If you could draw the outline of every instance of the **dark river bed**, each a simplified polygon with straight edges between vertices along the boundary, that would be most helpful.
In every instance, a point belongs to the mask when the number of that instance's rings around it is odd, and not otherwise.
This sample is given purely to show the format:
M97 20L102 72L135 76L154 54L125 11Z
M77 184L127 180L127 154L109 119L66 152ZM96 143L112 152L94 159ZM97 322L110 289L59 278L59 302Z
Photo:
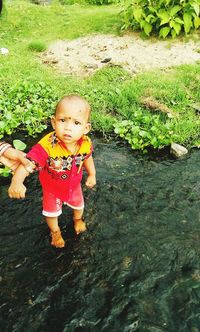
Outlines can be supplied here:
M41 214L41 190L36 174L29 177L26 182L28 188L26 199L18 201L7 198L8 182L1 178L0 215L0 248L1 260L0 283L1 287L0 308L0 332L16 332L46 331L59 332L97 332L101 331L110 332L196 332L200 331L200 151L196 150L181 160L161 157L154 158L135 156L132 151L116 142L108 143L100 139L94 139L95 152L94 157L96 163L98 182L95 190L84 189L86 206L85 213L88 231L77 238L73 233L71 209L64 207L60 222L64 237L67 241L65 249L55 249L49 245L49 232Z

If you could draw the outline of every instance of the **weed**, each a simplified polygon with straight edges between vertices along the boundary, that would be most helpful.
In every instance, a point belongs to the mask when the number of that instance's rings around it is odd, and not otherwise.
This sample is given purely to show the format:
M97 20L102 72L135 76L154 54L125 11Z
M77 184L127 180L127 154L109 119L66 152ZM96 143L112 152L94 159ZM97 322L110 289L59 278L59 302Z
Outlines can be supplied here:
M46 50L47 47L45 43L40 41L32 41L32 42L28 44L28 49L32 51L38 52L42 52Z

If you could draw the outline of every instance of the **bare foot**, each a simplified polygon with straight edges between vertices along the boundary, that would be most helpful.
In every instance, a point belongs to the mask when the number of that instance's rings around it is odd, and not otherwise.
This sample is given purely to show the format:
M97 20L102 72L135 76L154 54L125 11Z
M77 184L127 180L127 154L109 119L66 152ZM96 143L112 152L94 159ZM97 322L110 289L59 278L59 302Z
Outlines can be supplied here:
M86 231L87 227L86 229L86 225L85 222L81 219L74 219L74 228L77 235L85 231Z
M51 245L56 247L57 248L63 248L65 246L65 242L63 238L62 237L60 230L59 228L58 231L52 232L51 231L52 242L51 240Z

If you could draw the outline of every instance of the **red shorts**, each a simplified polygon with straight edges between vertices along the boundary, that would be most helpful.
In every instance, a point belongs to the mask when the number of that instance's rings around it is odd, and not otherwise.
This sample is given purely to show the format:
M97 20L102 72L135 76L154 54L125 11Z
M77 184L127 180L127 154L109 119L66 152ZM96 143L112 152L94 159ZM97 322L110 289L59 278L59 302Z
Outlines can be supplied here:
M42 213L44 216L51 217L56 217L62 214L62 205L65 204L74 209L80 210L84 208L84 201L81 186L77 186L76 190L73 190L73 191L70 196L71 196L69 200L65 202L58 198L52 193L43 190L43 209Z

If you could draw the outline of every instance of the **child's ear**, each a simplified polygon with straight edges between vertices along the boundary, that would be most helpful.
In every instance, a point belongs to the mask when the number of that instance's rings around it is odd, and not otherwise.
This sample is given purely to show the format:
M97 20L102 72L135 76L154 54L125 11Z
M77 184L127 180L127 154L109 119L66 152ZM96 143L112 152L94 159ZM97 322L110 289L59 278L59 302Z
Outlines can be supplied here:
M86 122L88 123L86 124L84 134L87 134L91 129L91 123L90 122Z
M54 130L55 128L55 116L52 116L51 121L51 123Z

